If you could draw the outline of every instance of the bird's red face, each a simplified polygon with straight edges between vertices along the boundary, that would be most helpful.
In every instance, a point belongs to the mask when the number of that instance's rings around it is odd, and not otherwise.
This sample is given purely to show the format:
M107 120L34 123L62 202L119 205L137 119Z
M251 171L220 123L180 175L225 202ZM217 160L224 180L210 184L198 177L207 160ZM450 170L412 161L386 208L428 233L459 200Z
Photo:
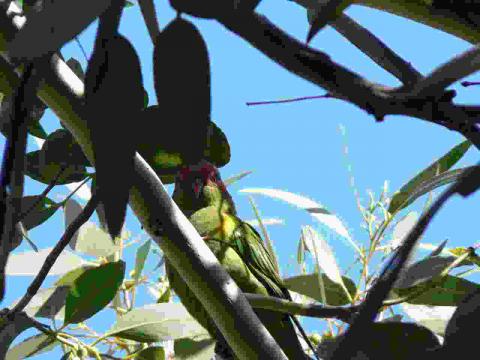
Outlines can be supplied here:
M217 168L212 164L206 161L203 161L196 165L191 165L183 167L179 172L179 181L182 183L191 184L193 187L193 191L196 197L199 198L202 191L203 187L210 184L218 186L221 190L226 190L225 186L221 179Z

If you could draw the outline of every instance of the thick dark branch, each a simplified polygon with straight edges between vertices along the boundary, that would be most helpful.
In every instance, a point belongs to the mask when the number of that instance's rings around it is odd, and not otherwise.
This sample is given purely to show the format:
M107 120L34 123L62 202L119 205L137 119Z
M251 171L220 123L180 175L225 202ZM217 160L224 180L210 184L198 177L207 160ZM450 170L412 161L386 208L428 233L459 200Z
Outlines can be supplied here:
M452 103L453 94L442 91L434 96L423 97L415 97L405 92L403 88L390 88L370 82L359 75L336 63L326 54L308 47L290 36L273 24L264 16L253 13L237 13L233 11L226 15L218 17L218 21L227 28L247 41L274 61L291 72L327 90L331 96L351 102L371 114L380 121L387 115L404 115L416 117L458 131L480 148L480 136L477 124L480 120L477 107L460 106Z
M341 34L366 55L387 71L393 75L405 85L410 85L415 83L422 78L422 74L417 71L410 63L404 60L375 35L344 13L334 22L330 24L333 28Z

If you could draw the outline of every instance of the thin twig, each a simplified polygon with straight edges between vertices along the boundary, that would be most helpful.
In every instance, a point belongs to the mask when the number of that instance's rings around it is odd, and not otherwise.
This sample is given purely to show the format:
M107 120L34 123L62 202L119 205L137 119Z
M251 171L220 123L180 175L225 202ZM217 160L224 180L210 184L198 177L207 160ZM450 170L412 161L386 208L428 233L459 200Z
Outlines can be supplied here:
M354 305L349 307L330 307L314 304L304 304L295 302L280 298L248 293L244 293L253 308L258 308L295 315L306 316L320 318L335 318L345 322L349 322L352 320L352 316L358 311L358 306Z
M88 62L88 57L84 48L80 41L79 37L77 36L74 37L74 38L81 51L83 55L85 60Z
M53 189L56 184L57 181L65 170L67 166L63 166L58 172L55 177L48 185L44 190L39 196L38 200L33 203L29 208L18 217L17 222L19 222L23 220L27 215L41 203L41 201L45 199L50 191Z
M75 233L90 217L95 210L98 204L98 198L94 195L88 202L82 211L68 227L60 240L48 255L41 269L29 287L26 293L10 312L15 313L23 310L37 292L58 257L68 244Z
M245 104L248 106L264 105L275 104L285 103L296 102L300 101L316 99L330 98L333 97L328 94L324 94L326 95L311 96L307 96L289 99L278 100L268 101L248 102Z

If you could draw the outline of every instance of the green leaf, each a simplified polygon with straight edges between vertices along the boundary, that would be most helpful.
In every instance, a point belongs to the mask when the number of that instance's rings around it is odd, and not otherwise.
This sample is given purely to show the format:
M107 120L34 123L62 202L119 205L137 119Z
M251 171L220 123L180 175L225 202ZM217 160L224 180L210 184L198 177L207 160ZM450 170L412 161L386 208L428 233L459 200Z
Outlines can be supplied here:
M165 360L166 356L165 351L163 347L156 346L154 347L150 347L140 351L135 357L134 359L139 360Z
M432 288L427 290L420 295L406 302L410 304L434 306L457 306L467 294L480 288L480 285L455 276L447 275L444 280ZM399 297L408 296L419 290L420 285L418 285L405 289L395 289L391 292Z
M37 150L26 154L26 175L30 176L33 179L46 184L50 184L56 177L57 178L56 182L57 185L67 184L84 180L88 175L84 166L68 166L58 178L57 176L63 167L59 164L47 160L41 150Z
M60 342L56 341L54 337L50 337L44 334L39 334L30 337L24 340L20 343L13 347L9 349L6 355L5 360L15 360L27 358L45 352L50 351L57 346L60 345Z
M185 338L174 341L174 347L175 359L182 360L209 360L213 358L215 351L215 340L209 338L196 340L196 339Z
M134 309L118 318L117 321L104 336L115 336L140 342L154 342L168 340L174 340L187 337L202 336L208 335L205 329L192 317L181 303L162 303L149 305Z
M167 303L170 301L171 297L171 287L169 286L167 286L165 290L159 297L157 301L157 303Z
M207 144L204 154L205 159L213 164L219 168L225 166L230 160L231 154L230 150L230 146L227 138L223 131L212 121L208 130L208 134L209 138Z
M126 0L125 3L125 8L129 8L134 6L136 5L132 2L128 0Z
M457 145L441 158L433 163L417 175L406 184L402 186L400 190L393 196L388 211L392 214L398 212L414 200L412 193L416 192L421 187L424 189L429 189L423 185L424 182L431 181L435 177L447 171L459 161L471 146L471 142L467 140ZM410 199L412 200L408 203L406 202Z
M245 171L241 173L228 178L229 179L224 180L223 182L225 186L229 186L243 178L252 173L252 171Z
M34 196L26 196L22 198L21 205L21 214L26 214L21 220L26 229L30 230L40 225L46 221L56 212L60 205L56 203L47 197L42 198L39 194Z
M48 135L39 122L33 122L32 124L28 126L28 132L32 135L39 138L44 139L45 139L49 136Z
M151 244L151 240L148 240L141 246L137 249L135 263L135 269L134 278L137 283L139 280L145 264L146 259L150 250Z
M92 166L85 156L80 146L68 130L63 129L59 129L49 134L42 147L42 151L48 162L54 162L66 166L71 165Z
M284 283L289 290L308 296L320 302L322 301L321 290L319 284L318 273L311 273L313 274L301 275L283 279ZM329 306L338 306L350 304L349 300L343 288L329 279L326 275L322 274L321 276L325 287L326 300ZM343 282L352 297L356 294L356 287L354 282L350 278L342 277Z
M403 204L395 211L398 211L405 208L411 204L417 199L423 195L439 187L455 182L464 176L470 170L477 166L469 166L471 167L466 167L449 171L446 171L423 182L416 188L410 193L405 196L401 196L401 193L397 194L400 196L399 198L403 198Z
M114 297L123 281L125 270L125 262L121 261L108 263L95 268L87 270L74 281L67 296L65 310L65 324L70 323L79 323L89 318L105 307Z

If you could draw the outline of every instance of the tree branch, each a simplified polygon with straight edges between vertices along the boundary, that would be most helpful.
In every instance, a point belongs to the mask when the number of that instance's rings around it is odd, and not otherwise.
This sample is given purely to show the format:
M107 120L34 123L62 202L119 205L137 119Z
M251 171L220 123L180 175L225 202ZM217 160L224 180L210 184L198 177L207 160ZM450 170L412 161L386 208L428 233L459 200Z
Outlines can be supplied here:
M287 70L327 90L332 97L347 101L374 115L377 121L382 121L385 115L404 115L416 117L448 128L460 132L480 149L479 113L477 107L458 105L452 103L452 93L442 91L434 96L423 97L416 97L406 92L403 87L393 88L373 83L344 67L336 63L326 54L308 47L290 36L273 24L265 17L259 14L230 11L228 14L224 14L217 19L222 25L248 42Z
M405 85L410 85L417 82L423 76L410 63L404 60L391 49L382 41L372 33L347 15L343 14L334 22L330 24L333 28L341 34L355 46L376 63L397 78Z
M257 294L245 293L245 295L252 307L270 310L295 315L323 318L336 318L349 324L354 314L358 311L358 306L342 307L330 307L314 304L303 304L275 297L259 295Z

